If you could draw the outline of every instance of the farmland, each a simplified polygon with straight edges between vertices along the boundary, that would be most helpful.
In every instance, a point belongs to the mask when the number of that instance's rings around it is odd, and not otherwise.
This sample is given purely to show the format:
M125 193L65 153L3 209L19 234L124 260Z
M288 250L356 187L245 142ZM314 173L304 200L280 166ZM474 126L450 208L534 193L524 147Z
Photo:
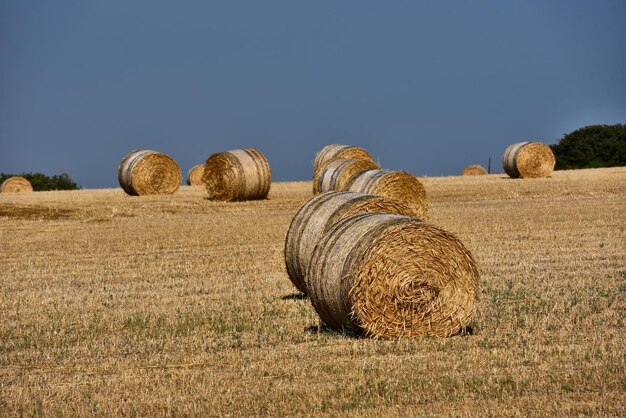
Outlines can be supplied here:
M236 203L210 202L202 186L183 186L175 195L129 197L120 189L0 194L0 414L103 415L119 414L298 415L543 415L558 414L626 415L626 350L624 324L626 312L626 168L556 171L550 179L512 180L499 173L485 176L422 178L430 203L428 221L455 233L472 253L481 272L480 298L470 334L443 339L376 341L322 328L309 300L298 294L286 275L283 257L284 239L292 216L311 195L311 182L273 183L268 200Z

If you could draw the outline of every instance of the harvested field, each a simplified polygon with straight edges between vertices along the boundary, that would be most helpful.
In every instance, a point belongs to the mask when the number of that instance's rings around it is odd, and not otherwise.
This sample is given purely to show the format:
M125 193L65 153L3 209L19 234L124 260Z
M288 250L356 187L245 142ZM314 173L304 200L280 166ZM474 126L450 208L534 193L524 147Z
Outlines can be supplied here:
M9 415L203 414L208 415L486 415L626 415L625 327L626 293L626 168L556 171L551 178L514 180L503 174L464 177L420 178L429 196L429 221L455 234L472 253L481 272L479 299L470 335L395 341L365 339L319 327L318 317L308 300L296 293L284 269L283 242L294 213L311 197L311 182L274 183L267 200L232 203L209 201L203 188L183 186L173 195L127 196L122 189L0 194L0 412Z

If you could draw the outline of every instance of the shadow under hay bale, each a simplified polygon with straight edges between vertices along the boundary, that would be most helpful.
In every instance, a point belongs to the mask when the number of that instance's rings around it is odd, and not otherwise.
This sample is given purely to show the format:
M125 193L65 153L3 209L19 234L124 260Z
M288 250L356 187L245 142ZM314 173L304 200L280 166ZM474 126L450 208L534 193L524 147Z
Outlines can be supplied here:
M355 177L348 189L349 191L382 196L399 201L407 206L412 210L415 217L421 218L425 218L428 211L428 202L425 188L421 182L414 176L406 172L386 170L368 170Z
M480 175L484 175L488 174L487 170L483 167L480 165L470 165L466 167L465 167L461 173L461 176L469 176Z
M479 273L471 254L455 236L439 228L409 217L386 214L360 214L343 219L333 226L321 239L313 252L307 276L308 292L314 307L324 324L332 328L352 328L360 330L367 336L377 338L392 338L427 336L446 337L458 334L468 325L474 312L478 295Z
M204 168L205 164L199 164L194 166L188 171L187 178L187 185L193 186L198 185L203 185L202 178L204 172Z
M328 163L325 168L316 172L313 178L313 193L317 194L330 191L342 191L347 190L353 179L361 173L368 170L380 168L376 163L370 161L342 158L337 158Z
M327 192L314 197L304 204L294 217L290 225L285 241L284 251L286 268L290 279L297 289L306 294L307 293L306 274L314 248L323 234L334 224L342 219L355 214L364 213L388 213L413 216L414 212L408 207L397 201L382 197L351 192Z
M556 161L555 157L551 149L543 143L537 142L520 142L509 145L503 155L503 167L506 173L512 178L538 178L550 176L554 169Z
M13 193L34 192L31 184L26 178L19 176L13 176L8 178L0 184L0 193Z
M171 194L177 191L182 181L182 175L179 167L175 160L165 154L151 150L135 150L126 155L121 162L118 168L118 176L119 184L126 193L133 196L164 194Z
M340 158L353 159L370 162L376 164L376 168L380 168L379 167L370 154L365 149L355 146L344 145L338 144L331 144L326 146L316 154L313 166L313 171L314 175L325 168L332 160Z
M231 201L253 200L266 198L271 186L271 172L269 163L265 156L258 150L254 148L247 148L211 154L206 161L202 180L205 185L210 200Z

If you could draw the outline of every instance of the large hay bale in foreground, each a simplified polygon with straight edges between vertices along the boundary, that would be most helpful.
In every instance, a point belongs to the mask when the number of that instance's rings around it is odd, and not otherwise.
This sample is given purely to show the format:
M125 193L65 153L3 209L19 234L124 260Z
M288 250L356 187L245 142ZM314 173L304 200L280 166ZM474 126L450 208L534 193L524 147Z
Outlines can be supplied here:
M355 177L348 189L349 191L382 196L400 201L407 206L412 209L416 217L423 218L426 216L428 209L428 202L426 192L421 182L414 176L406 172L386 170L368 170Z
M324 168L328 164L335 159L340 158L353 159L370 162L376 164L376 168L380 168L379 167L370 154L365 149L355 146L344 145L338 144L331 144L326 146L316 154L313 170L314 175Z
M548 177L553 172L556 162L555 157L551 149L545 144L538 142L518 142L510 145L505 151L503 158L503 168L508 175L513 178L533 178Z
M225 201L236 201L260 199L266 198L271 184L271 172L268 160L260 151L254 148L247 148L216 153L209 156L206 162L202 179L209 195L209 199Z
M316 172L313 178L313 193L317 194L329 191L340 191L347 190L352 181L356 176L365 171L380 168L376 163L369 161L341 158L337 158L328 163L325 168Z
M187 180L187 184L192 186L197 185L203 185L202 178L204 170L205 164L203 163L204 164L199 164L194 166L188 171Z
M12 176L3 181L0 185L0 193L13 193L32 192L33 190L31 183L25 178L20 176Z
M415 215L411 209L399 202L382 197L351 192L327 192L314 197L304 204L296 214L291 223L286 237L284 250L286 269L293 284L303 293L307 293L306 280L306 274L311 256L316 245L322 235L335 223L344 218L357 213L390 213L411 216Z
M471 254L455 236L439 228L413 218L387 214L358 214L339 221L321 238L313 253L307 275L309 296L323 323L332 328L357 328L366 335L377 338L391 338L425 336L444 337L454 335L467 326L474 312L478 294L479 273Z
M126 155L122 160L118 168L118 177L119 183L122 188L127 194L135 196L161 194L171 194L177 191L182 181L182 176L181 171L176 161L167 155L153 150L135 150Z
M487 170L483 167L480 165L469 165L462 170L461 176L469 176L480 175L484 175L488 174Z

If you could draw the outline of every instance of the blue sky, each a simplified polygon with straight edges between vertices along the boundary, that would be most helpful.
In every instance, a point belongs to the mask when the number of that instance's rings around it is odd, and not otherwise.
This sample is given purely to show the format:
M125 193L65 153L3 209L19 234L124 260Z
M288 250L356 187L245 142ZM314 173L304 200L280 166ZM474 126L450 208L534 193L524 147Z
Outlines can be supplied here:
M6 1L0 2L0 172L15 173L35 171L51 174L66 172L84 188L117 187L116 169L122 157L132 149L147 148L167 153L178 161L183 173L215 152L254 145L267 155L276 181L310 179L314 154L329 142L364 146L386 168L409 171L417 175L457 175L465 165L492 162L492 169L502 171L500 157L508 144L526 139L554 143L565 134L585 125L626 123L626 1L312 1L65 1Z

